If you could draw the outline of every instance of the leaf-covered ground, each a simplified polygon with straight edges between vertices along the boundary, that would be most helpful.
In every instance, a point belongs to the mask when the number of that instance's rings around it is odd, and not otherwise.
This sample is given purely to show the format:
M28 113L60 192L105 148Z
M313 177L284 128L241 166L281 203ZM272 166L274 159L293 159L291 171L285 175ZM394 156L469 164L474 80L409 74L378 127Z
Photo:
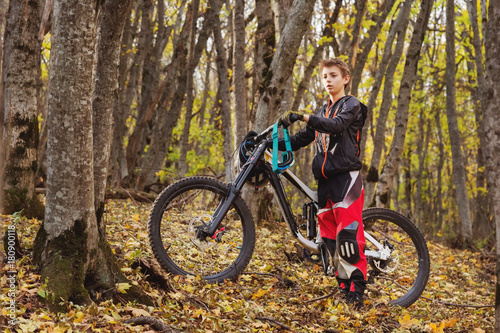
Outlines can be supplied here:
M132 325L124 322L132 317L152 316L180 332L438 332L491 332L494 326L494 307L466 307L458 305L494 305L494 259L480 253L450 249L438 244L428 243L431 259L431 275L423 297L409 308L393 307L382 299L367 299L362 310L356 310L338 299L338 295L316 300L335 291L336 282L322 274L322 268L312 263L302 261L286 226L282 223L259 223L255 255L239 281L214 286L196 278L171 277L171 288L167 290L149 282L139 268L133 269L132 264L141 258L152 258L147 235L147 219L151 205L122 200L108 202L106 218L108 239L123 266L122 270L134 284L140 285L155 302L155 308L136 304L114 304L109 301L83 306L67 303L67 313L50 313L39 300L45 295L43 283L31 262L31 249L40 221L3 216L4 228L15 221L25 255L16 262L17 278L15 306L18 326L9 325L8 309L10 281L7 281L9 266L2 262L0 326L7 332L135 332L154 331L147 325ZM126 292L128 285L119 284L116 293Z

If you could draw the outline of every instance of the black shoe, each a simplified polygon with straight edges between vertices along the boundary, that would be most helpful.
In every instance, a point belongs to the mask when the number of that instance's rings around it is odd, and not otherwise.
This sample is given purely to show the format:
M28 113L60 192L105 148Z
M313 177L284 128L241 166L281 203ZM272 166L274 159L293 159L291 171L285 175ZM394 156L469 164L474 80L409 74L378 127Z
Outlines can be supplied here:
M350 282L346 280L342 280L338 279L339 285L339 289L340 295L342 299L347 299L348 293L349 295Z
M339 294L341 299L347 300L348 294L349 296L349 291L350 290L346 289L339 287Z
M353 304L354 308L359 309L363 307L364 305L364 293L350 291L347 295L347 302L351 304Z
M337 276L337 281L339 285L340 296L344 299L348 300L347 299L347 295L349 294L349 290L351 287L351 281L343 279L341 279L338 277Z

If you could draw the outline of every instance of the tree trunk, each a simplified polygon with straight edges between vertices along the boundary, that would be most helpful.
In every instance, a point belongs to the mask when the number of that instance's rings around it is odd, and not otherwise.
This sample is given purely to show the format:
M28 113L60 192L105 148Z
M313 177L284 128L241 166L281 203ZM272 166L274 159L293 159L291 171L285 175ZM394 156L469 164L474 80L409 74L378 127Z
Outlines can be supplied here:
M244 16L245 4L245 0L235 0L235 5L233 13L234 17L233 21L234 25L234 39L233 74L233 83L234 91L235 111L236 115L235 120L236 131L235 132L235 142L238 143L243 139L249 129L247 103L245 57L245 21Z
M205 120L205 114L210 87L210 82L211 64L211 60L213 48L213 46L210 51L207 51L208 54L207 57L205 72L204 88L203 92L202 103L198 112L199 120L199 124L198 124L200 129L203 129Z
M218 3L219 0L211 0L210 3L214 23L213 27L214 39L217 55L216 61L217 65L219 82L219 88L221 104L221 114L224 139L224 153L226 176L227 181L233 181L231 159L233 149L233 136L231 122L230 93L229 88L228 68L224 44L221 33L221 25L219 19L219 13L220 9Z
M393 7L396 2L395 0L387 0L382 3L380 10L379 8L380 14L376 19L376 22L370 28L368 32L368 37L364 38L360 44L361 52L358 54L353 53L353 61L352 67L351 84L351 88L350 92L353 96L357 96L358 92L358 88L360 83L363 70L373 45L376 40L379 33L388 15L392 10ZM407 1L411 3L414 1Z
M195 62L194 64L195 57L194 57L196 41L196 35L197 21L199 6L199 0L194 0L191 4L193 8L193 18L191 26L189 49L189 58L188 71L192 74L187 76L186 99L186 109L183 132L180 141L180 154L178 162L178 172L180 177L184 177L185 174L189 169L186 162L187 152L189 148L189 135L193 111L194 97L194 80L193 78Z
M125 149L123 139L126 135L126 120L129 115L128 109L125 105L127 86L127 77L131 72L129 64L130 54L129 50L132 48L133 35L136 29L136 22L132 23L130 12L125 23L121 44L119 67L118 97L115 101L113 112L113 133L111 145L110 161L111 187L119 187L121 184L121 180L125 178L128 174L125 155Z
M459 235L462 241L465 245L469 245L472 239L472 228L470 216L470 207L467 190L467 184L465 162L461 148L460 132L458 126L456 107L456 98L455 77L456 73L455 54L455 15L454 0L447 0L446 11L446 104L448 127L450 138L453 166L453 177L455 185L455 194L458 205L458 209L460 221L460 226Z
M148 184L152 183L156 176L156 172L162 169L164 165L164 161L169 149L170 141L174 129L180 116L186 93L188 81L188 77L192 75L199 62L202 53L205 48L213 22L207 13L201 30L200 31L193 56L187 59L187 52L185 43L182 41L187 40L192 27L191 23L193 19L192 7L190 6L188 10L186 19L180 35L183 38L180 38L173 56L171 76L177 87L173 96L167 100L162 97L157 108L157 119L154 123L152 132L153 133L149 149L145 157L142 162L142 166L135 187L141 190ZM170 108L165 107L170 102Z
M416 75L421 48L427 28L429 18L434 0L422 0L421 10L419 13L415 26L412 38L409 45L407 53L405 68L401 82L398 100L398 105L395 122L396 126L393 140L386 163L383 169L376 191L376 202L377 206L388 206L390 202L390 190L393 179L399 164L404 145L405 138L408 120L409 108L411 97L411 91L416 79Z
M405 1L389 34L389 37L385 46L381 63L375 79L375 85L371 91L368 103L369 110L375 106L375 102L380 85L378 82L381 82L385 71L385 73L383 97L379 112L374 139L373 138L374 147L370 164L366 180L365 197L366 206L372 205L375 188L379 177L379 171L382 153L385 148L385 141L386 125L393 99L393 88L394 76L402 56L405 43L406 32L408 25L413 0ZM392 43L396 33L398 34L396 45L393 53L391 56Z
M496 276L495 328L495 332L500 332L500 170L498 166L500 165L500 119L499 115L500 105L500 87L497 80L500 76L500 64L497 57L500 53L500 0L489 1L488 16L488 20L486 25L485 46L486 50L485 59L485 83L484 102L485 107L484 122L486 137L486 142L485 153L489 195L493 204L494 214L494 218L496 229L496 257L497 261Z
M138 96L137 118L136 125L129 139L126 152L127 166L129 173L129 177L133 177L133 170L144 151L146 144L146 129L149 118L146 115L145 107L150 101L152 87L158 85L154 81L157 70L154 67L154 60L152 60L153 38L153 25L152 18L154 6L152 0L143 0L140 32L136 57L133 64L142 70L142 76L140 93L140 99ZM136 75L140 75L137 71Z
M272 122L277 118L280 104L284 94L284 88L287 81L292 72L302 38L309 25L315 1L313 0L295 0L290 10L288 18L282 33L280 41L275 53L268 73L262 85L262 94L258 104L256 116L255 127L257 131L262 131Z
M442 175L444 164L444 160L445 154L441 124L440 113L436 111L435 116L435 125L436 123L438 137L437 138L438 141L439 157L437 168L437 179L435 200L436 202L436 218L437 226L435 230L434 234L436 234L441 230L443 223L443 215L444 217L442 195L443 191L442 186Z
M95 77L95 88L93 94L92 108L93 110L93 138L95 209L97 214L98 224L104 211L104 198L106 189L112 133L113 121L113 107L117 101L116 94L118 90L119 65L121 46L121 39L126 18L130 11L132 0L113 0L105 2L101 11L99 18L97 41L97 59ZM104 234L104 223L101 229Z
M478 25L477 4L477 0L472 0L466 2L470 18L473 34L473 39L474 55L471 54L475 61L475 70L477 78L477 86L473 90L472 95L475 107L475 115L477 124L477 128L480 144L477 155L478 170L477 173L477 183L478 193L475 199L476 203L476 211L473 222L474 226L474 236L483 238L490 236L494 226L491 224L492 220L490 216L490 208L491 204L487 194L484 190L486 183L486 174L483 167L485 165L484 158L485 137L483 120L484 112L484 96L485 84L483 63L482 46ZM474 72L474 65L467 61L469 72ZM469 80L472 88L474 85L474 80L469 73Z
M358 48L359 46L360 33L361 31L363 18L365 13L366 5L367 0L357 0L354 5L356 14L355 13L355 18L354 23L351 30L352 37L350 38L350 42L348 50L348 64L351 69L355 67Z
M311 60L307 65L303 75L302 79L297 88L294 100L292 105L291 110L298 110L302 101L305 92L309 87L312 76L314 71L323 57L324 49L329 45L325 40L317 46L314 54ZM326 23L321 36L333 36L333 31L332 27L337 21L342 4L342 0L336 0L335 8L331 16L327 18L327 23Z
M35 180L37 168L37 154L39 134L37 112L37 79L39 75L40 59L37 36L40 22L40 1L27 1L11 0L9 5L8 18L5 29L3 68L3 98L0 102L3 103L3 132L5 152L5 166L4 183L0 191L3 191L4 208L3 213L8 214L23 210L23 214L29 217L43 218L43 206L39 201L35 192Z
M255 40L253 78L253 84L252 95L254 98L250 114L250 120L254 122L252 128L255 129L255 115L259 102L264 90L269 70L273 59L276 40L275 34L276 32L270 0L255 0L255 15L257 18L257 30L255 34Z
M149 146L148 150L139 161L139 157L143 154L144 147L140 150L127 147L127 162L132 157L134 150L137 154L134 166L139 166L139 171L134 186L138 190L143 190L148 183L152 183L157 172L161 170L164 164L164 160L168 150L173 129L177 124L184 101L186 91L188 74L186 69L188 65L186 40L188 40L191 29L191 24L193 17L192 7L189 5L184 24L178 36L174 36L173 41L177 41L175 45L172 57L166 76L158 88L157 95L150 106L150 110L154 110L154 115Z
M47 281L49 296L45 299L51 308L61 310L66 307L59 302L62 300L77 303L87 303L94 292L111 296L116 293L115 284L124 280L109 248L105 246L99 233L94 205L94 182L92 116L93 69L96 34L96 14L97 2L61 1L55 0L53 10L52 47L50 69L48 126L48 167L46 205L46 216L35 241L34 250L34 260L40 268L42 280ZM135 292L130 292L125 296L128 300L138 289L134 288ZM150 300L146 298L141 301L151 304Z
M413 210L414 222L420 230L424 230L423 215L424 210L422 208L422 178L425 168L425 158L427 155L431 129L431 124L430 119L427 123L426 129L424 130L425 116L423 111L420 116L419 123L419 133L424 134L424 141L419 135L416 143L417 147L417 153L419 161L417 174L414 179L416 179L416 190L414 196L414 208Z

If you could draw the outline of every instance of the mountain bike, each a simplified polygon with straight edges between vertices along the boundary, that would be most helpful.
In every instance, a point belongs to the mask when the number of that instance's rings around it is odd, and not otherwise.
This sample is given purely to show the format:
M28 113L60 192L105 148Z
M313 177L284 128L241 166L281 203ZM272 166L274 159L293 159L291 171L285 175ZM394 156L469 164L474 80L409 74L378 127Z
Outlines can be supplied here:
M195 275L213 283L221 283L229 279L234 280L242 273L251 259L256 241L255 224L251 213L241 196L244 185L250 183L257 188L268 182L273 189L282 214L292 236L303 248L308 255L320 258L326 274L330 275L334 272L326 248L317 230L316 213L318 208L316 191L312 190L288 169L293 163L293 155L288 143L287 151L277 156L277 123L260 133L249 132L239 147L240 170L234 181L227 184L210 177L195 176L182 179L165 188L157 197L151 210L148 222L149 238L153 253L163 269L175 275ZM381 208L370 208L363 211L363 219L366 242L365 253L368 263L368 282L370 297L386 297L391 304L406 307L414 303L421 295L426 285L430 270L430 259L425 239L415 225L406 217L392 210ZM283 177L307 197L302 213L305 223L297 223L284 190ZM289 133L284 128L285 143ZM272 131L274 138L267 138Z

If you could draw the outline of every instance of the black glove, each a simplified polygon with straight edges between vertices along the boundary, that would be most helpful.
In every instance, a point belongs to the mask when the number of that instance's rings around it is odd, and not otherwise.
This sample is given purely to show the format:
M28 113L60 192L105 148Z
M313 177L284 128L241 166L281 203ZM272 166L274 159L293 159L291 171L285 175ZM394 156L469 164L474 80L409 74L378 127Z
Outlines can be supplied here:
M299 111L287 111L280 117L278 125L286 128L296 121L301 120L303 119L304 115L304 113Z

